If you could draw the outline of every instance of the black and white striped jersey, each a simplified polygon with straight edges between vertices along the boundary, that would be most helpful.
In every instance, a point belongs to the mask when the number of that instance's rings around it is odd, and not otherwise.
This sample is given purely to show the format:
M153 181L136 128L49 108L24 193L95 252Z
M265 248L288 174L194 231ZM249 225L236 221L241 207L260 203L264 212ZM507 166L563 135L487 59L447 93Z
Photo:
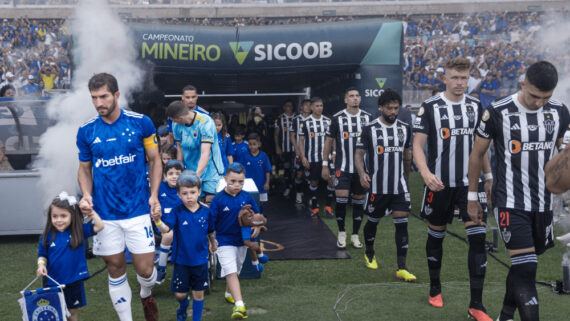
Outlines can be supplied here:
M326 138L326 134L331 124L331 119L323 115L318 119L311 115L305 121L300 124L300 129L297 134L305 137L304 144L304 154L309 162L322 162L323 158L325 140Z
M493 205L497 207L542 212L552 210L552 196L545 185L545 177L544 168L547 161L553 157L558 139L562 138L568 127L570 120L568 109L564 104L554 100L549 100L547 104L537 110L526 109L518 100L518 94L513 94L491 104L484 113L477 134L482 137L493 140L495 148L496 162L495 181L493 189Z
M289 116L284 113L279 115L275 121L274 128L279 129L279 145L283 153L294 152L295 151L290 138L289 132L294 123L293 120L297 114L293 114Z
M361 110L353 116L344 109L333 115L327 136L336 140L336 150L335 169L341 171L351 173L355 173L356 171L354 164L354 157L357 139L361 134L364 127L369 121L371 116L368 112Z
M397 194L408 193L408 185L405 176L403 159L404 152L409 146L409 142L411 138L411 130L410 125L397 119L395 123L391 125L387 125L377 118L364 127L362 134L358 139L356 147L366 151L366 157L367 171L371 178L371 192L374 194Z
M301 126L301 124L311 116L309 113L309 116L305 117L301 114L297 114L293 120L293 124L290 129L290 133L291 132L295 133L295 141L298 145L300 133L302 131Z
M446 187L468 186L468 164L469 156L473 146L474 138L474 132L480 121L482 110L480 101L466 94L460 103L450 102L442 93L428 99L422 103L413 126L414 132L427 134L428 156L428 167L433 174L440 178Z

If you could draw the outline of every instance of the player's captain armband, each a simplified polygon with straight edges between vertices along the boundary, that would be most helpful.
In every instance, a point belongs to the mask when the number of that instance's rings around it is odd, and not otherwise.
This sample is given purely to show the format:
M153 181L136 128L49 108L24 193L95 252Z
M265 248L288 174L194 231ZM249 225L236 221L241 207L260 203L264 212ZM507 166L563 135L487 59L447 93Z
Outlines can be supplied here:
M157 139L155 134L152 134L152 135L143 139L143 145L145 149L154 148L152 147L157 147L158 145Z

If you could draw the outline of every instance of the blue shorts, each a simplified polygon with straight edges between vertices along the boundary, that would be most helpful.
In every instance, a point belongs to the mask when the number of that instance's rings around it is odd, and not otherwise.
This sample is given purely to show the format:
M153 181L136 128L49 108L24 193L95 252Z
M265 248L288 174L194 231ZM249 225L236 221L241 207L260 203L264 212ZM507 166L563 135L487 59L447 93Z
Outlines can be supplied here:
M171 291L179 293L186 293L191 290L196 291L201 291L209 288L209 278L208 263L197 266L190 266L175 264L172 278Z
M206 181L202 181L201 191L204 196L207 195L212 195L216 194L216 188L218 184L219 180L210 180Z
M83 280L79 280L69 284L67 284L63 290L66 303L68 309L74 309L82 307L86 305L86 300Z

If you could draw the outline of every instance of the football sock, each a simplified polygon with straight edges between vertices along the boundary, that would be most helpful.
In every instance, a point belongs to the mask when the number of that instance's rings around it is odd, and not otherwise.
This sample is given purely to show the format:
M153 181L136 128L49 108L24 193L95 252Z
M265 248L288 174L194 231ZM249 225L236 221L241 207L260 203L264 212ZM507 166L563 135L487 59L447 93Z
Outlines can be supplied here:
M516 255L511 257L512 287L512 292L520 315L521 321L534 320L539 320L539 308L538 297L535 283L537 267L537 258L535 253L523 253L525 254Z
M137 273L137 279L141 287L140 290L140 297L143 299L149 297L152 293L152 289L155 285L156 281L157 272L155 267L153 267L153 271L150 277L148 278L144 278L140 276Z
M158 268L164 270L166 269L167 261L169 252L171 248L171 245L165 245L161 244L159 248L159 253Z
M187 296L186 298L185 298L181 300L177 300L179 303L179 309L182 311L186 311L189 305L189 300Z
M500 321L508 320L514 318L514 314L517 306L514 300L513 289L513 278L512 273L513 275L512 269L510 269L506 280L506 292L504 297L503 306L499 318Z
M358 234L362 222L362 218L364 210L363 207L365 200L363 199L357 200L359 199L352 199L352 205L353 225L353 229L352 234Z
M202 317L203 308L204 304L204 299L200 300L193 299L192 306L192 320L195 321L200 321Z
M334 198L334 187L327 186L327 193L326 202L326 206L331 206L332 202Z
M345 231L345 221L347 202L348 204L348 198L344 197L336 197L336 201L335 212L336 217L339 231L341 232Z
M469 241L468 260L468 265L470 280L470 290L471 294L470 307L479 309L483 309L482 298L483 288L485 276L487 261L485 246L486 228L481 226L471 226L466 228L466 233Z
M132 321L131 303L132 295L131 289L128 282L127 277L127 273L117 278L113 278L109 275L108 279L109 285L109 293L114 307L121 321Z
M444 237L445 237L446 231L437 231L432 229L428 227L428 238L426 244L426 254L428 263L428 267L430 279L430 296L433 297L441 293L440 273L442 262L442 258L443 252L442 245Z
M378 224L379 224L380 218L374 218L369 216L363 230L364 234L364 239L366 247L365 252L370 261L373 259L375 251L374 250L374 242Z
M304 180L295 178L294 183L295 181L295 189L296 193L302 193L303 191L303 187L302 185L303 181Z
M397 261L398 269L406 269L406 261L408 246L408 231L407 227L408 223L408 217L404 217L400 218L392 218L395 226L395 240L397 256Z
M318 186L315 186L309 185L309 189L311 198L311 208L314 209L318 208L317 197Z
M243 300L237 300L239 301L235 301L235 306L238 306L245 307Z
M284 181L286 189L291 187L291 166L290 164L288 165L284 165Z

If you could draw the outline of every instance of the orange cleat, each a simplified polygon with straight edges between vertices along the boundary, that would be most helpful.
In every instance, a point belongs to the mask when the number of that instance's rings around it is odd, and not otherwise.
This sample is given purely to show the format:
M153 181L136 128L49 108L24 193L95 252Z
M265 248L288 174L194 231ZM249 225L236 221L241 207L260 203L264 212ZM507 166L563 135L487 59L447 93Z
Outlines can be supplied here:
M429 296L428 303L433 306L437 308L442 308L443 306L443 302L441 293L433 297Z
M489 317L484 310L485 309L481 310L473 308L469 308L468 311L468 318L473 320L480 321L493 321L492 318Z

